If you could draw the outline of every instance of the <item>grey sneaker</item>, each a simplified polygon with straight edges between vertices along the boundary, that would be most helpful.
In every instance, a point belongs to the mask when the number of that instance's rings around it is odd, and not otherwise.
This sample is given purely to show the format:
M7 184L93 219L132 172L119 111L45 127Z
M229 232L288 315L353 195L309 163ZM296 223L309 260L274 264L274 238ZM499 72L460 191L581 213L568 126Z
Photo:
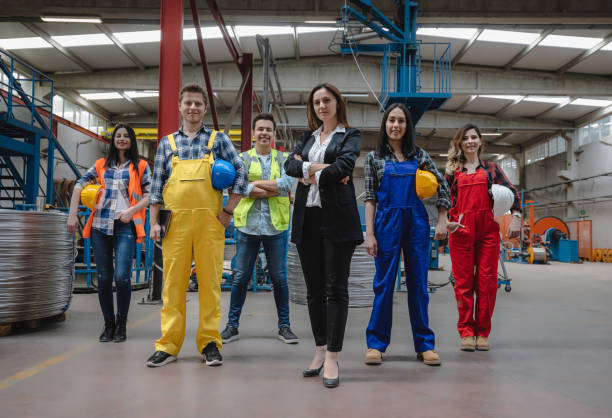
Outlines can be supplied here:
M147 361L147 367L160 367L177 360L177 357L173 356L168 353L161 351L156 351Z
M278 336L279 339L288 344L295 344L299 342L299 338L292 332L289 326L284 326L279 329Z
M229 325L225 326L227 327L221 332L222 343L227 343L238 340L239 338L239 333L237 328Z
M223 364L223 359L214 341L211 341L202 351L202 355L204 356L204 360L207 366L219 366Z

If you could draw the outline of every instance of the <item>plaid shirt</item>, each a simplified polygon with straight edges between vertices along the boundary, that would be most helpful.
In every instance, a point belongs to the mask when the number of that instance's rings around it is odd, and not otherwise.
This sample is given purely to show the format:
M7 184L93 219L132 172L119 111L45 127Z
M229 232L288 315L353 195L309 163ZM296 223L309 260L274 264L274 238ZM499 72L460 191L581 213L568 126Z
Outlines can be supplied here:
M387 151L383 157L378 156L374 150L367 154L364 167L365 187L365 201L369 200L373 200L377 201L376 193L384 174L385 161L399 162L393 151L389 145L387 145ZM428 171L435 175L438 181L438 198L436 206L450 208L450 199L448 185L443 175L438 171L437 167L427 152L417 146L417 156L418 168L422 170Z
M119 199L123 199L129 203L128 193L129 181L129 165L131 160L119 166L115 165L106 168L104 175L105 193L101 196L95 211L93 220L92 227L107 235L113 235L114 231L114 221L120 216L120 208L125 206L120 204ZM78 180L76 186L83 187L88 183L96 180L97 176L96 166L92 166L83 177ZM147 165L141 179L141 187L143 195L149 193L151 181L151 174L149 166Z
M479 158L479 163L475 170L481 169L486 171L488 182L489 196L493 199L491 192L491 184L498 184L509 188L515 196L511 211L516 211L521 212L521 199L516 189L508 179L500 167L495 162L485 162ZM457 185L454 179L454 173L450 175L445 174L445 178L450 186L451 203L451 207L455 207L457 198ZM462 167L460 172L467 172L466 168Z
M172 168L172 152L167 135L159 142L155 158L151 192L149 199L151 204L163 204L162 192L171 174ZM248 184L248 179L246 170L241 158L228 137L223 132L219 132L216 137L212 149L213 157L230 162L236 168L236 177L233 184L232 193L245 195ZM203 124L200 130L192 140L183 131L181 126L174 136L179 159L183 160L204 158L210 151L207 146L212 131Z

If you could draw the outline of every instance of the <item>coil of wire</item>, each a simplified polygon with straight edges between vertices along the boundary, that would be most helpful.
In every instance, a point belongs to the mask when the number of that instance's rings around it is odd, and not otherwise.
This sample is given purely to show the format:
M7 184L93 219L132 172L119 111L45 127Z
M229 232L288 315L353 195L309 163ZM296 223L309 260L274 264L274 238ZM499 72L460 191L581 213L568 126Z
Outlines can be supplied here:
M373 303L374 295L372 285L375 272L375 266L373 258L367 254L364 244L357 246L353 255L348 283L349 297L349 307L370 307ZM307 303L305 282L297 250L294 244L290 242L288 254L288 283L290 295L290 300L294 303L304 305Z
M71 300L74 281L74 238L66 229L67 215L60 212L29 212L4 209L0 209L0 274L0 324L4 324L49 317L63 313L68 309Z

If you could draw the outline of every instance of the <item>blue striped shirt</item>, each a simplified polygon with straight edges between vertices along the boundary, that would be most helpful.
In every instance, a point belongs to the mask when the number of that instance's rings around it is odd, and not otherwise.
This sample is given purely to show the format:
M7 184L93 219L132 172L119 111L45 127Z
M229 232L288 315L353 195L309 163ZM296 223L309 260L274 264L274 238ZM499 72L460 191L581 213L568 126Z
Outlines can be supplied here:
M105 189L104 194L100 197L93 220L92 227L107 235L113 235L114 231L114 221L119 218L121 208L125 208L125 204L121 204L120 199L129 206L128 190L129 186L129 168L130 160L120 166L114 165L106 168L104 175ZM86 174L77 181L76 186L82 188L88 183L96 180L97 176L97 172L94 165L88 170ZM151 174L149 166L147 165L141 179L141 187L143 195L149 193L151 181Z
M228 136L219 131L212 147L213 159L221 159L229 162L236 168L236 176L230 193L244 195L248 185L248 179L246 170L242 161ZM163 204L162 192L171 174L172 168L172 152L167 135L160 140L155 157L151 191L149 198L150 204ZM197 159L203 158L210 153L207 145L212 131L203 125L195 137L191 139L184 133L181 126L178 132L174 133L174 138L180 160Z

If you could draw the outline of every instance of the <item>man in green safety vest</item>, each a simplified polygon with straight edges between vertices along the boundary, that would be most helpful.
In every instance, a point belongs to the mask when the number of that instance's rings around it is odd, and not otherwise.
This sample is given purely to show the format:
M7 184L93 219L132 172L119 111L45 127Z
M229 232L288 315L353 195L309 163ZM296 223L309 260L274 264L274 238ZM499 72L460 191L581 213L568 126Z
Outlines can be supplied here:
M227 325L220 335L225 344L239 339L238 329L240 316L261 244L263 244L268 270L273 286L273 290L278 316L278 338L289 344L296 344L300 339L290 330L289 313L289 300L286 270L287 233L290 215L289 193L292 186L292 178L286 175L284 165L287 154L272 148L276 127L273 114L263 113L256 116L253 121L253 129L256 147L240 154L248 173L249 185L244 196L234 211L234 224L237 230L236 244L235 271L231 292L231 299Z

